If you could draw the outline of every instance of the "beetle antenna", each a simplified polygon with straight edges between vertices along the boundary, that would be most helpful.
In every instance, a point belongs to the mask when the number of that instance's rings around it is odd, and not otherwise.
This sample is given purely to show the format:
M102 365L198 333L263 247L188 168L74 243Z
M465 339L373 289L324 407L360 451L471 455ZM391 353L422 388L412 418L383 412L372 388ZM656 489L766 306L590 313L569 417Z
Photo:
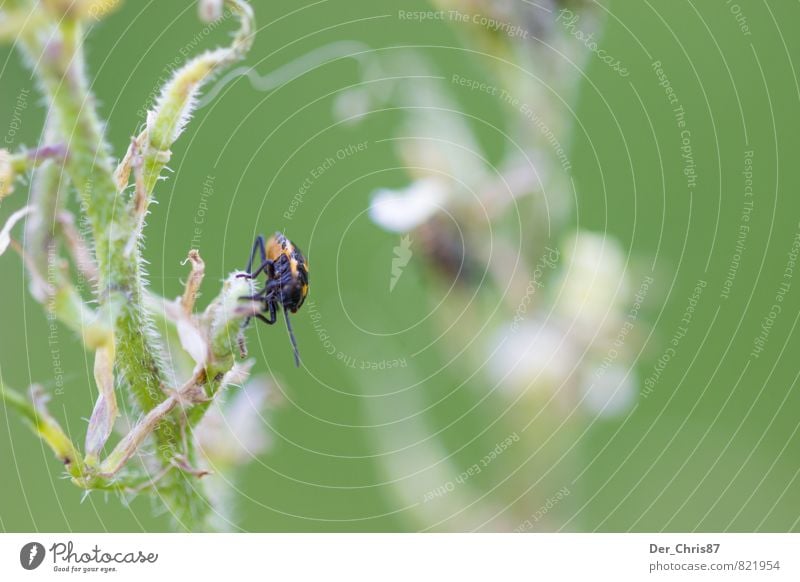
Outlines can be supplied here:
M300 368L300 359L299 352L296 341L290 321L288 311L284 308L283 310L287 328L290 338L291 343L293 348L296 367Z

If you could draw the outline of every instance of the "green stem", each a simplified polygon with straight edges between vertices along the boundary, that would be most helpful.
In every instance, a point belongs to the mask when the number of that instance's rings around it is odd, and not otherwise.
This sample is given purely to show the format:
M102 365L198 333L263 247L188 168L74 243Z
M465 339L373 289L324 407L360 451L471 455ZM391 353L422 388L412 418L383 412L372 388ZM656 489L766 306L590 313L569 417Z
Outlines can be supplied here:
M189 411L188 418L190 426L194 426L204 415L213 399L224 384L225 375L233 369L243 330L242 326L245 319L253 316L259 309L259 305L241 300L241 297L253 295L255 290L251 280L236 276L244 273L234 272L225 282L220 296L208 307L207 316L210 320L210 334L209 355L205 369L205 395L208 400L197 404Z
M65 467L69 474L75 479L82 479L86 473L82 457L72 442L67 436L57 422L48 414L44 406L44 395L33 396L40 401L38 406L26 399L19 393L6 387L0 381L0 400L6 405L16 410L27 422L35 433L39 435L48 445Z
M202 86L224 67L244 58L251 47L255 22L252 10L249 5L241 0L226 0L227 7L239 17L240 27L229 47L208 51L194 58L177 71L171 80L164 88L154 110L150 112L142 146L144 187L143 195L148 200L156 185L161 172L170 159L171 153L170 148L180 134L190 115L197 95Z
M68 137L69 153L65 165L68 174L79 193L82 204L91 224L98 267L99 298L101 305L113 305L118 313L116 321L117 365L139 408L147 412L165 399L161 367L157 357L159 350L150 322L142 305L142 277L138 247L134 249L135 256L126 256L126 247L134 227L114 181L112 164L101 129L101 123L82 68L81 25L66 19L46 44L41 40L45 35L31 34L24 37L23 42L32 62L39 63L35 70L57 114L59 133ZM175 420L165 419L155 430L157 456L166 467L176 451L180 430Z
M41 303L46 303L47 311L82 337L87 348L95 348L112 338L112 331L107 321L96 312L87 306L60 266L61 258L58 253L56 234L57 215L63 210L66 200L67 180L62 177L61 164L57 164L52 160L48 160L34 171L31 185L30 204L36 209L26 222L24 255L29 265L31 294ZM53 139L57 134L51 123L44 130L45 141Z
M70 9L56 18L46 11L59 11L62 4L56 3L33 9L41 26L22 30L19 37L54 112L56 133L70 145L63 165L81 200L82 209L91 224L97 268L98 312L111 322L113 331L103 336L106 342L112 336L115 343L115 366L135 405L144 413L143 418L98 469L97 458L107 435L107 426L94 427L104 431L91 437L90 465L80 458L70 441L68 448L46 414L33 409L41 420L35 426L42 437L66 455L72 465L79 466L80 485L89 489L114 487L102 470L113 476L152 434L158 466L151 470L158 476L157 493L175 522L184 529L204 529L209 525L210 506L184 460L192 454L192 436L186 432L191 424L174 409L185 401L168 389L177 383L161 360L161 343L144 305L144 285L140 249L144 214L160 175L170 156L169 149L180 133L199 89L223 66L242 58L251 45L253 29L252 11L244 0L226 0L226 4L240 17L241 26L231 46L204 53L187 63L165 88L155 110L149 114L147 128L115 173L83 66L81 12ZM186 408L201 417L207 406L206 398L215 394L223 384L225 373L234 366L234 351L242 316L249 307L238 305L239 292L219 309L227 314L210 320L211 332L208 364L191 387L195 396ZM85 317L80 296L66 277L55 294L69 323ZM55 193L42 195L40 217L48 221L59 213L58 188L53 184ZM131 163L138 173L133 196L124 195ZM3 393L3 399L32 417L15 395ZM53 247L52 234L43 229L36 244ZM111 384L107 366L102 375L106 391ZM108 422L108 412L101 408L97 418ZM250 283L236 281L225 288L229 290ZM97 346L107 345L99 338ZM85 0L81 5L95 6Z

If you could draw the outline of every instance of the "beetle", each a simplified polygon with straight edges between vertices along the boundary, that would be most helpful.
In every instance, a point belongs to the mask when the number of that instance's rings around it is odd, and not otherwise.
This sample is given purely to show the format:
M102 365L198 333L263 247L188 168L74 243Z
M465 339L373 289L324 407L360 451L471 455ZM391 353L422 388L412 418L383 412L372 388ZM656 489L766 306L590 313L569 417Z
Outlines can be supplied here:
M255 300L263 303L262 313L255 314L256 318L270 325L277 321L277 310L283 308L284 317L293 349L296 367L300 365L299 351L289 318L289 312L296 313L304 303L309 289L308 262L301 251L281 232L276 232L266 242L263 234L256 237L245 272L237 276L255 280L263 271L267 277L263 289L254 295L239 297L243 300ZM253 272L254 261L258 253L261 262Z

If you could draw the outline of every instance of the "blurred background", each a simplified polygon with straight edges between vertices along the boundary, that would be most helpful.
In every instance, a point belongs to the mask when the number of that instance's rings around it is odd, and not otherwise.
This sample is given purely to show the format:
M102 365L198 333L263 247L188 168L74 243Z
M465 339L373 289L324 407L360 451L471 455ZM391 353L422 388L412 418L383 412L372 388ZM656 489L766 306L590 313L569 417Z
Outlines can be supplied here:
M254 2L260 32L244 66L218 79L175 148L168 180L161 182L147 227L146 255L153 290L169 298L181 294L186 251L198 247L206 263L205 296L213 298L226 274L245 265L255 235L282 230L308 256L311 296L293 321L304 365L295 370L285 328L252 325L247 334L256 377L270 389L263 407L244 403L231 420L239 456L251 460L237 480L221 480L240 517L239 528L250 531L795 531L800 529L800 391L797 380L800 209L798 165L800 84L794 66L800 43L787 25L800 17L797 3L725 2L492 2L476 0L405 3L402 10L350 1L304 2ZM93 86L115 153L121 155L162 83L187 56L227 41L232 22L204 28L193 3L128 3L91 30L87 49ZM161 531L168 525L146 497L126 505L94 493L82 502L82 492L62 478L53 457L14 415L0 412L0 528L4 531ZM95 393L90 364L80 346L63 328L54 343L41 307L30 298L21 262L11 253L0 258L0 373L9 386L42 385L52 393L51 410L69 432L82 436ZM45 108L13 47L1 46L0 127L7 148L37 144ZM0 207L3 222L21 203L23 186Z

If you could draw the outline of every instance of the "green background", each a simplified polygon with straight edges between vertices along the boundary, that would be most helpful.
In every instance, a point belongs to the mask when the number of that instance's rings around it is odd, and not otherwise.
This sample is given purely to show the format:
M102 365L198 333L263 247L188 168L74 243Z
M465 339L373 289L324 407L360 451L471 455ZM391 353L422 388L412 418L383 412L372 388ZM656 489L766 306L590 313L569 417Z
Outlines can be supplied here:
M661 0L604 2L602 47L625 63L631 75L624 79L590 56L580 88L571 152L577 195L573 223L615 236L635 260L654 271L655 287L643 317L650 325L637 367L640 378L649 376L679 325L697 280L707 281L689 329L652 392L625 418L594 423L572 450L581 476L573 488L570 530L797 530L800 516L800 461L797 321L800 289L797 272L760 358L749 357L783 277L793 239L800 230L799 178L800 88L795 69L800 43L792 26L800 20L800 5L794 2L738 1L752 34L743 35L728 3ZM381 332L398 331L427 313L424 270L412 262L407 277L416 284L389 305L386 281L395 237L371 225L364 212L374 188L403 186L408 180L389 142L401 116L396 110L373 114L356 127L337 123L331 112L336 91L360 81L357 63L344 59L322 66L272 92L256 92L243 77L228 86L211 105L199 111L175 149L169 177L157 190L158 202L148 220L146 255L153 289L171 298L181 293L182 261L192 241L203 184L210 175L214 183L199 240L208 273L203 290L209 298L226 273L243 265L255 233L282 229L308 254L312 270L311 295L338 349L365 359L389 359L416 350L436 336L430 324L374 341L355 325ZM294 370L286 337L280 327L250 330L251 350L261 372L274 373L287 402L270 419L274 448L246 469L236 497L245 531L416 530L389 489L374 456L381 453L359 394L389 392L439 371L443 355L431 349L415 359L413 371L382 375L347 369L324 352L305 310L293 320L307 370ZM399 21L394 10L355 1L310 2L255 2L260 31L248 62L263 74L333 40L359 40L374 48L420 45L442 76L471 70L477 78L487 62L458 48L462 41L448 22L414 23ZM137 116L170 63L201 29L193 5L154 1L127 5L91 31L87 48L93 84L115 153L121 151L143 120ZM59 477L57 463L16 417L0 411L0 531L149 531L167 528L166 517L153 517L148 499L137 499L129 508L95 494L81 504L81 492ZM29 297L19 259L9 253L0 259L0 370L8 385L21 388L35 381L54 388L43 310ZM470 376L466 365L450 366L417 387L425 418L462 466L469 466L506 433L479 432L501 407L472 389L438 401ZM80 441L94 394L89 363L78 343L62 330L60 348L67 372L65 394L53 398L52 411ZM11 121L18 93L36 89L18 55L0 46L0 133ZM694 191L687 190L676 120L650 64L659 60L685 110L698 177ZM736 246L744 198L744 151L753 150L754 210L730 298L720 297ZM309 171L341 147L367 140L367 150L336 164L315 182L291 220L282 217ZM44 112L40 98L30 97L15 144L36 144ZM502 124L493 100L465 92L455 95L463 111ZM488 130L482 137L490 156L500 156L502 141ZM23 186L0 209L3 219L22 204ZM227 38L229 23L201 40L209 48Z

